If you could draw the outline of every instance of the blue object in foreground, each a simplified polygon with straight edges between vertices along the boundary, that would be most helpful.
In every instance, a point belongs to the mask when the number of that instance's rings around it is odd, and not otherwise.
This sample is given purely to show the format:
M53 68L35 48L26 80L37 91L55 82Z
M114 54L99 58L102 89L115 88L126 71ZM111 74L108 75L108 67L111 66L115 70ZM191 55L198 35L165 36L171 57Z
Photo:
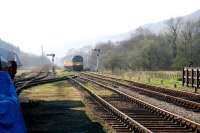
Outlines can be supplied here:
M8 73L9 72L1 72L0 70L0 133L26 133L27 131L24 122L20 106L17 95L16 94L16 90L12 81Z

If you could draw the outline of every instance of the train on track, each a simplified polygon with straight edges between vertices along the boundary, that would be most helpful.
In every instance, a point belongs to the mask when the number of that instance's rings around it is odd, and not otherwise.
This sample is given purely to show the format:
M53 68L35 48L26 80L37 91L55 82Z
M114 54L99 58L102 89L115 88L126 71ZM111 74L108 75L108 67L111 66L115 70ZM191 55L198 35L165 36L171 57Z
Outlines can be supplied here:
M73 68L74 71L83 71L83 57L79 55L77 55L72 58Z
M85 70L84 69L83 61L83 57L79 55L75 55L72 59L71 61L64 61L64 66L66 70L81 71Z

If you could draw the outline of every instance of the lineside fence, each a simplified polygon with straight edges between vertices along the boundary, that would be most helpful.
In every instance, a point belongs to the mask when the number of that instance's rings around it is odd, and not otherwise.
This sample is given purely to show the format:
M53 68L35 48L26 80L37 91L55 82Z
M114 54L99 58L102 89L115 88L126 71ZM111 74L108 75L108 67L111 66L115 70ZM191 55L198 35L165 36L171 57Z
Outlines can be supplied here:
M200 88L200 68L188 67L184 67L183 70L182 81L182 85L185 86L189 87Z

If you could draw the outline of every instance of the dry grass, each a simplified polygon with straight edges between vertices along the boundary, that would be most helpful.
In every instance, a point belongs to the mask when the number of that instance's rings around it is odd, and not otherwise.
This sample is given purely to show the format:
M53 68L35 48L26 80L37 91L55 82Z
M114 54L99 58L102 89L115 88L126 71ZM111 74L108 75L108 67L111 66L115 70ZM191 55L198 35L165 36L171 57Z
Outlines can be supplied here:
M74 72L63 70L65 69L57 69L56 71L56 75L59 76L66 76L76 74Z
M26 98L30 100L38 100L45 101L62 100L73 100L73 101L77 100L81 100L79 92L75 91L74 87L70 86L63 82L59 82L57 83L47 84L34 87L31 88L23 91L23 93L21 95L22 98Z
M19 75L23 73L31 72L31 70L27 69L18 69L17 72L16 76L17 75Z

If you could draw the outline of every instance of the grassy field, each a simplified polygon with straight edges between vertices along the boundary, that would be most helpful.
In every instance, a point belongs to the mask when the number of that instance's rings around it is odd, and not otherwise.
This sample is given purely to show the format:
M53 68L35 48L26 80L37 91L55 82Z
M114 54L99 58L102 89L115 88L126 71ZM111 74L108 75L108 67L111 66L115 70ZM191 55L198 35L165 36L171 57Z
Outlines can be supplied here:
M107 72L99 72L102 74L114 75L114 76L125 79L134 81L151 85L153 85L167 88L172 89L184 91L190 92L194 92L194 88L182 86L182 79L181 74L183 74L179 71L130 71L128 72L119 72L115 73ZM197 93L200 93L200 90L198 89Z

